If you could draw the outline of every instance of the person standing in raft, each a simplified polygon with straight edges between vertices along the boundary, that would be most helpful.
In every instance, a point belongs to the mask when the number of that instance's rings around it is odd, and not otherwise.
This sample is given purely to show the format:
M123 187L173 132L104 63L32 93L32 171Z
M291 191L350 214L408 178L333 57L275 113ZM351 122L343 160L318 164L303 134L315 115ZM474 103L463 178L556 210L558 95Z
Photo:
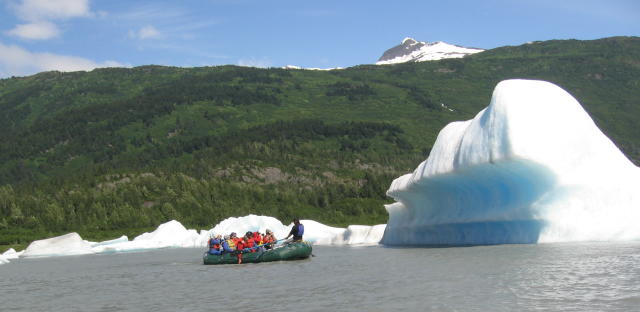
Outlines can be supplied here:
M303 224L301 224L298 218L294 218L293 221L294 224L289 234L285 239L287 239L292 236L293 236L293 242L298 242L302 241L304 232L304 228Z

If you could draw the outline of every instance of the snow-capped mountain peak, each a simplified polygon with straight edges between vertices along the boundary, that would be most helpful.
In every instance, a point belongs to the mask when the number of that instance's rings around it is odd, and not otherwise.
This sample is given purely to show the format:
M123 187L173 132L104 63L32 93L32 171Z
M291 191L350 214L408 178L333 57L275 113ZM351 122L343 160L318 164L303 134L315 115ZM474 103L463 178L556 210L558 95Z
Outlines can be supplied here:
M406 62L417 62L443 59L448 58L460 58L470 54L472 54L484 51L483 49L469 48L453 45L441 41L433 42L425 42L417 41L412 38L408 37L403 40L401 44L386 51L384 53L376 63L377 65L403 63Z
M407 37L402 41L401 45L413 45L418 43L419 42L414 39L409 37Z

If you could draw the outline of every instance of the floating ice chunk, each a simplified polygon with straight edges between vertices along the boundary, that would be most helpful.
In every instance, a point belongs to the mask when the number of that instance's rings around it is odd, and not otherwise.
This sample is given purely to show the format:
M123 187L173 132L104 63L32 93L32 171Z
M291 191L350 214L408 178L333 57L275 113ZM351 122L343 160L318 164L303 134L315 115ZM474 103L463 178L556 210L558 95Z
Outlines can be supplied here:
M133 242L144 242L153 243L165 247L171 247L196 246L193 242L199 239L199 234L194 230L187 230L180 222L173 220L160 225L155 231L148 233L144 233L134 238Z
M60 236L41 240L34 241L29 245L21 256L24 257L37 257L60 256L77 255L90 254L94 253L91 248L91 245L82 239L79 234L74 232Z
M20 257L24 252L25 251L17 252L14 250L16 249L10 248L10 249L6 251L1 255L6 259L10 260L12 259L16 259Z
M242 236L249 231L253 232L258 231L263 234L268 229L273 232L277 239L284 238L289 232L290 227L283 225L281 221L273 217L265 216L259 216L251 214L250 215L241 217L231 217L224 220L215 226L215 227L209 231L214 234L227 235L234 232L239 236Z
M140 235L131 241L127 241L122 238L108 242L96 243L92 250L97 253L124 252L173 247L199 247L204 248L211 234L227 235L234 231L241 237L248 231L252 232L257 231L263 233L269 228L278 239L284 239L288 234L293 224L285 226L278 219L266 216L249 215L242 217L232 217L224 220L208 231L202 230L198 233L194 230L188 230L179 222L174 220L161 225L153 232ZM347 229L327 226L312 220L300 220L305 226L304 240L312 243L325 245L370 244L378 244L384 230L384 225L372 226L351 226Z
M375 226L355 225L349 225L345 234L345 245L375 245L379 244L383 236L387 224L380 224Z
M340 245L344 244L344 235L347 229L343 228L331 227L323 224L316 221L310 220L301 220L300 223L304 225L304 232L303 239L314 244L323 245ZM293 222L288 228L289 229L293 226ZM285 234L288 235L289 231Z
M91 246L94 247L110 245L119 243L128 242L129 240L127 236L125 235L115 239L99 242L90 242Z
M494 91L490 105L475 116L473 120L451 123L441 131L428 158L411 174L404 175L393 181L387 193L398 202L386 206L390 216L382 243L396 245L460 245L549 242L596 240L623 240L640 238L640 228L636 224L640 217L640 193L636 190L640 182L640 168L633 165L606 135L602 133L577 101L564 90L548 82L525 80L508 80L499 83Z
M23 252L24 254L24 251L18 252L15 251L15 249L11 248L0 255L0 264L10 263L9 262L9 261L14 259L18 259Z
M23 253L25 257L31 257L60 256L82 254L127 252L166 248L205 248L211 234L227 235L234 231L240 236L249 231L258 231L263 233L268 229L272 230L277 239L284 239L288 234L293 224L285 226L278 219L266 216L249 215L242 217L234 217L226 219L221 222L212 229L198 231L191 229L186 229L180 222L173 220L160 225L154 232L141 234L129 242L127 236L101 242L89 242L84 240L76 233L72 233L62 236L34 242L24 251L17 253L12 249L1 255L1 261L5 263ZM300 220L305 226L304 239L314 244L331 245L359 245L378 244L384 231L384 225L370 226L350 226L346 229L327 226L312 220Z
M201 247L205 245L207 241L194 229L187 230L179 221L173 220L160 225L155 231L148 233L144 233L138 236L131 241L126 241L120 238L121 242L111 242L107 244L101 243L95 246L93 250L98 253L117 252L122 252L164 248L174 248L181 247L186 248Z
M379 243L383 235L385 226L384 224L372 226L360 225L351 225L346 228L331 227L312 220L301 220L301 222L305 227L304 240L317 245L375 245ZM290 224L289 229L294 225Z
M304 240L314 244L321 245L378 244L383 234L385 225L369 226L350 226L347 229L328 226L313 220L300 220L305 227L304 236ZM214 234L226 235L235 232L240 236L249 231L253 232L258 231L262 233L269 229L273 232L277 239L283 239L288 235L294 223L285 226L281 221L275 218L266 216L249 215L242 217L233 217L224 220L214 227L210 232Z

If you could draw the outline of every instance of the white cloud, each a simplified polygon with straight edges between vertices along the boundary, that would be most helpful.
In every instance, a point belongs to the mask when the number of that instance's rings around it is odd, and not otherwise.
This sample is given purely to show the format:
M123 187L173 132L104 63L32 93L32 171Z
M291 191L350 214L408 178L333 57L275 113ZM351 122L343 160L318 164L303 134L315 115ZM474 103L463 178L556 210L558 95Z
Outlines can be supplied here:
M8 34L25 39L40 40L53 38L59 36L60 32L57 26L50 21L61 20L77 17L87 17L96 15L90 11L89 4L89 0L20 0L17 2L9 4L18 18L29 23L16 25L13 29L7 32ZM99 11L98 15L101 15Z
M43 71L57 70L60 71L86 71L102 67L127 67L124 65L114 61L97 62L80 57L54 54L50 53L44 53L32 52L15 45L5 45L0 42L0 77L19 76L23 76L37 73Z
M56 19L63 19L75 17L82 17L91 16L92 14L89 7L89 0L22 0L14 7L17 14L21 19L29 21L38 21Z
M54 38L59 36L60 32L55 24L46 21L44 22L37 22L25 24L19 24L13 29L7 32L7 34L25 39L39 40L46 39Z
M144 26L146 27L141 28L138 33L138 37L141 39L147 39L158 38L162 35L160 33L155 27L151 26Z
M132 31L134 30L129 31L129 37L135 39L157 39L162 37L162 34L154 27L150 25L148 25L143 27L137 31Z
M215 19L209 16L205 21L193 11L182 6L170 5L154 2L151 4L129 8L126 12L117 13L112 16L114 20L123 25L130 25L128 33L128 37L132 39L157 39L159 38L167 40L194 40L202 36L202 30L223 23L224 19ZM138 27L148 25L141 29Z

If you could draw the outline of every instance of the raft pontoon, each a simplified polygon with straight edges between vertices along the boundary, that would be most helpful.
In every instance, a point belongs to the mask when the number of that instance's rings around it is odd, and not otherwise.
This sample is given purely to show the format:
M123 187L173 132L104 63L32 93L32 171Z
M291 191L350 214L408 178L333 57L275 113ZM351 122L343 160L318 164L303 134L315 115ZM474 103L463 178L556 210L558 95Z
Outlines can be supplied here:
M279 246L269 250L252 252L242 252L242 263L253 263L279 261L298 260L308 258L312 252L312 248L310 244L306 242L294 242ZM228 253L220 255L212 255L207 252L204 254L203 259L204 264L209 264L213 265L218 264L238 264L238 257L237 253Z

